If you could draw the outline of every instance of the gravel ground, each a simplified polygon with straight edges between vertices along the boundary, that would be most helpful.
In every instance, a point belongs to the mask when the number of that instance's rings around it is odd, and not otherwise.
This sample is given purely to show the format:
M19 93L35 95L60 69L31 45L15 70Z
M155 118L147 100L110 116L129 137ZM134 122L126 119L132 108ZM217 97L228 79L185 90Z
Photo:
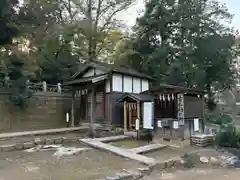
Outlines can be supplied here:
M239 180L240 172L239 170L231 169L216 169L196 168L198 169L186 170L178 170L174 171L174 170L166 172L154 172L149 176L142 178L142 180L216 180Z
M29 153L24 151L2 152L0 154L0 179L3 180L23 179L26 180L40 180L38 179L47 180L87 180L100 179L108 176L112 176L120 172L128 170L135 170L143 166L137 163L132 161L112 154L97 150L93 149L76 155L66 157L62 157L58 160L57 157L52 156L55 151L50 151ZM81 144L68 144L68 146L85 147Z
M182 156L186 153L189 153L195 151L200 150L202 149L194 146L187 146L189 147L179 148L169 147L155 151L147 153L144 153L145 156L154 158L158 161L161 161L168 160L168 159L180 156Z

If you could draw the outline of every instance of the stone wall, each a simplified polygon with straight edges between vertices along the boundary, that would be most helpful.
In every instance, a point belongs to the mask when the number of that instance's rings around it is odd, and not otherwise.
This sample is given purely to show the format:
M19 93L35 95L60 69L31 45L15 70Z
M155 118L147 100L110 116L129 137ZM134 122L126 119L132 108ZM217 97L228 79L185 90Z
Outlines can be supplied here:
M71 94L63 94L55 92L38 92L33 95L30 99L27 108L23 110L18 107L13 105L9 100L7 94L0 94L0 132L8 132L30 130L37 130L42 129L53 128L66 127L65 116L66 112L71 113ZM75 118L78 119L78 108L77 104L79 104L76 99L76 111Z

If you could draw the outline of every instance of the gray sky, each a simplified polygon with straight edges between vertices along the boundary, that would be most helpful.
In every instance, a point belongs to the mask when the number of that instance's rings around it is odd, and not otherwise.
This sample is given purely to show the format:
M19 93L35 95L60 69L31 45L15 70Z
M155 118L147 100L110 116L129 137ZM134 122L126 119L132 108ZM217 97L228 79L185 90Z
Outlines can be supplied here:
M135 4L130 8L126 11L124 11L118 14L118 19L122 20L127 26L132 26L134 25L136 21L136 17L138 17L139 12L141 12L144 8L144 0L137 0ZM225 3L231 13L234 14L234 17L231 25L237 29L239 29L240 31L240 0L218 0L221 1L223 3Z

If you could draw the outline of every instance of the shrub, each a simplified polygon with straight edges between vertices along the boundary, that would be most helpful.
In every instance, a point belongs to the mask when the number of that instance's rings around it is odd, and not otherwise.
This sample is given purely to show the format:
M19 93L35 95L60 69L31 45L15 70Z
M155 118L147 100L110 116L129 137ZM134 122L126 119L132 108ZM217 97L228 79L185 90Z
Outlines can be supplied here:
M226 115L228 114L225 114L221 115L218 119L217 117L216 124L220 125L224 125L232 123L233 121L231 117L232 116Z
M216 145L220 147L227 147L236 148L240 148L240 135L239 133L233 125L227 125L226 127L222 128L220 132L217 133L215 140Z
M196 154L191 154L185 153L183 157L182 158L184 162L184 167L187 168L194 168L196 166L196 162L199 161L199 156Z

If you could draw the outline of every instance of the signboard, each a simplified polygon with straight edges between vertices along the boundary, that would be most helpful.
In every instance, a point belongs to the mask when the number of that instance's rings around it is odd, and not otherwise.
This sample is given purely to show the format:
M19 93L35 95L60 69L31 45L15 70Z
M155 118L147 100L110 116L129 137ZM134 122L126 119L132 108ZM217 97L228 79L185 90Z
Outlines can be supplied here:
M158 123L158 128L161 128L162 126L162 121L160 120L159 119L157 125Z
M173 123L173 127L174 129L178 129L179 127L179 122L178 121L174 121Z
M177 118L178 116L179 125L184 125L184 94L177 94L177 105L178 111Z
M143 128L146 129L153 129L153 103L151 102L144 102L143 105Z
M135 129L138 131L140 127L140 124L139 119L136 119L135 124Z
M66 116L66 121L68 124L69 120L69 113L67 111Z
M194 119L194 129L195 133L197 130L198 132L200 128L199 127L199 119Z

